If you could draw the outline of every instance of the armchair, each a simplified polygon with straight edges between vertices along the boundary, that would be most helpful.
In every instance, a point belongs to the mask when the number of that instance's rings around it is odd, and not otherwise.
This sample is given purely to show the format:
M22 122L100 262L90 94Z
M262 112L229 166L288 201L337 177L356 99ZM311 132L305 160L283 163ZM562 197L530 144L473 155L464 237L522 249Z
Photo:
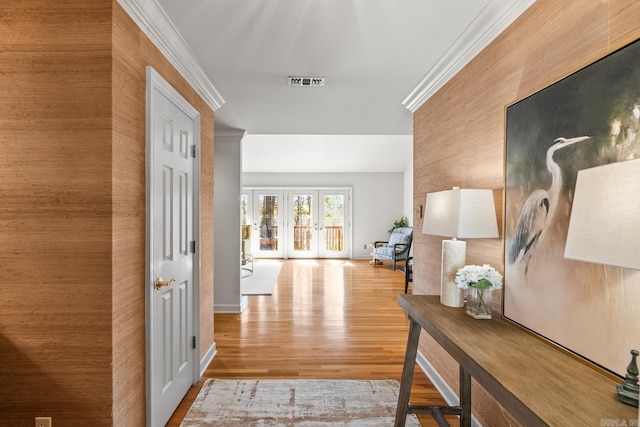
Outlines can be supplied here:
M405 276L405 295L408 291L408 284L413 281L413 258L411 255L405 262L405 270L404 268Z
M373 253L373 265L375 268L376 260L384 260L391 261L393 270L396 270L396 261L407 260L412 243L413 227L397 227L392 230L387 241L378 241L374 242Z

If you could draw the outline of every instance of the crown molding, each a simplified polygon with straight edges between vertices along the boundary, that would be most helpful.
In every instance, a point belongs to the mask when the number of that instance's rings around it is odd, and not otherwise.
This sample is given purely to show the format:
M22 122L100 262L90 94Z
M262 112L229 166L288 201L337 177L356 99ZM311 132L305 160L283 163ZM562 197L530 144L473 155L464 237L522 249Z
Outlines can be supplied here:
M536 0L492 0L484 8L447 51L435 64L406 98L401 102L407 109L414 112L442 87L524 12L533 4Z
M224 128L226 129L214 130L214 141L221 143L240 143L246 134L246 131L241 129L228 129Z
M213 85L203 70L199 62L161 6L154 0L117 0L117 1L157 48L166 56L169 61L214 111L220 108L225 102L221 95Z

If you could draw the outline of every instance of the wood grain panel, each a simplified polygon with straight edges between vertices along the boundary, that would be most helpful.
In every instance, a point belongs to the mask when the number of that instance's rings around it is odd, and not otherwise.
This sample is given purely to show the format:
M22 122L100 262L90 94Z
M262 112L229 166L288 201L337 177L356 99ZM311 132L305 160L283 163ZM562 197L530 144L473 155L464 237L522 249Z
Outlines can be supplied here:
M619 48L638 39L640 36L638 29L638 18L640 15L640 2L636 2L625 0L609 0L609 6L610 42L610 50L614 50Z
M0 271L3 278L0 292L0 419L3 425L32 426L36 415L52 416L59 425L107 425L111 419L111 187L111 114L110 1L79 2L30 1L4 1L0 7L0 216Z
M117 5L113 11L113 94L114 100L113 119L114 172L113 177L114 217L114 277L113 292L114 364L113 389L114 410L113 417L114 425L143 425L145 421L145 337L144 333L145 279L145 226L146 222L145 203L145 122L139 119L145 115L146 79L131 64L139 53L140 34L129 23ZM126 46L126 57L122 52Z
M640 36L640 28L636 23L640 5L634 0L597 1L589 2L578 0L559 3L551 0L539 0L414 114L414 199L423 204L426 192L443 190L455 185L473 188L490 188L494 190L499 220L502 224L503 211L505 107L572 73ZM417 233L414 239L415 293L439 294L441 251L439 242L443 239ZM479 264L487 262L503 270L503 231L500 238L467 241L467 263ZM474 413L487 425L498 426L512 425L512 420L505 419L502 411L488 395L475 393ZM457 374L441 350L423 341L420 349L432 360L449 384L457 385ZM500 295L495 295L493 308L501 307ZM416 220L416 227L421 226L421 220Z
M578 0L564 2L561 9L548 4L548 0L534 4L517 22L514 31L509 31L503 34L492 47L500 51L506 63L516 64L515 74L519 76L520 82L516 90L514 98L504 104L510 104L531 94L565 77L605 54L608 48L607 20L608 10L607 2L586 2ZM517 63L511 60L517 57ZM507 74L502 77L508 78Z
M145 239L145 65L152 64L202 113L202 191L201 300L205 351L213 342L213 271L212 225L213 185L213 112L175 71L114 0L52 2L44 0L6 1L0 7L0 196L0 268L4 278L0 296L0 425L33 426L34 416L52 416L55 425L75 426L96 425L140 426L145 424L144 280Z

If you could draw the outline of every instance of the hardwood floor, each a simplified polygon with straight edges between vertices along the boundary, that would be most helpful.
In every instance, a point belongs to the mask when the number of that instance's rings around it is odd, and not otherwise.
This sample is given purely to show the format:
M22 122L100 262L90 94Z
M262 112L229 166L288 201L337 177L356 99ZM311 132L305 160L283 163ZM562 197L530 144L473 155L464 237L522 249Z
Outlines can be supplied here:
M242 314L214 314L214 325L217 354L199 383L190 390L168 423L168 427L178 427L205 380L209 378L257 379L393 379L400 381L409 323L397 302L398 294L404 292L404 274L399 271L392 271L389 264L374 268L365 260L285 260L275 291L272 296L250 296L248 307ZM442 398L417 366L411 396L411 403L446 404ZM422 426L436 426L435 422L428 416L420 416Z

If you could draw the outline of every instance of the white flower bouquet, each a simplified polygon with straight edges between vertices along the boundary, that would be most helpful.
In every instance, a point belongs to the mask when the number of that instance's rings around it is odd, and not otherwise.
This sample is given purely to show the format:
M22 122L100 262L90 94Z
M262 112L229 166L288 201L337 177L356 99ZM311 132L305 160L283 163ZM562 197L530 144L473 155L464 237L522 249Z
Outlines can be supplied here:
M491 319L491 291L502 288L502 275L489 265L485 264L481 266L473 265L467 265L457 271L455 281L458 287L464 289L468 289L467 299L465 304L467 314L478 319Z
M467 265L457 271L455 282L459 288L466 289L470 286L482 290L486 289L493 290L502 288L502 275L489 265L485 264L481 266L473 265Z

